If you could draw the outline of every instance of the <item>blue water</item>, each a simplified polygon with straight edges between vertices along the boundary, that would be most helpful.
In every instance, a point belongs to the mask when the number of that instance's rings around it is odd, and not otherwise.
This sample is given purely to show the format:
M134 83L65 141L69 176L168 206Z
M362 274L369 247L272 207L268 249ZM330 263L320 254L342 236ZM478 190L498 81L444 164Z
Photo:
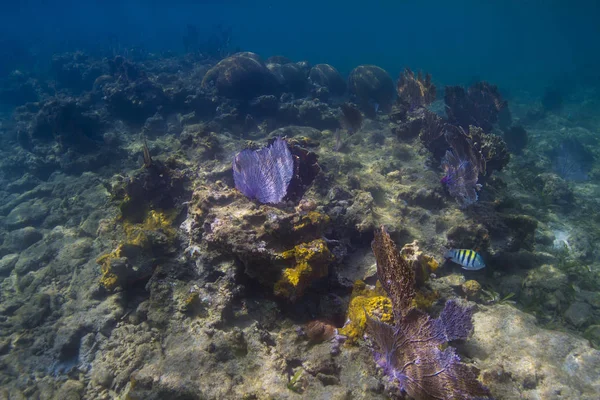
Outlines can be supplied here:
M430 72L436 81L446 84L465 84L478 80L490 80L511 93L520 90L539 91L565 75L579 83L598 81L600 26L597 22L600 6L596 1L581 1L576 4L566 1L511 1L493 2L469 1L379 1L369 3L346 1L304 1L300 2L266 1L35 1L29 0L3 6L0 22L0 37L16 48L15 53L32 55L42 66L44 57L54 52L78 49L106 49L110 39L122 47L141 46L149 51L182 51L182 36L186 24L196 24L200 35L210 34L218 23L232 28L233 43L242 49L255 52L264 57L280 54L295 60L307 60L312 63L327 62L346 74L356 65L369 63L381 66L394 76L406 66ZM5 55L3 46L3 70L13 62L11 53Z

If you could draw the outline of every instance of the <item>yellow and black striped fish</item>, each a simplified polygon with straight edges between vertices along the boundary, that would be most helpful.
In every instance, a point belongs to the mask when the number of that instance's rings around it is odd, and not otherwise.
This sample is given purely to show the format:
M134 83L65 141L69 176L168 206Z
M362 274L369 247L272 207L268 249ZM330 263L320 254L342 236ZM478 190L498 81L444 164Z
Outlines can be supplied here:
M478 270L484 268L485 264L481 255L476 252L472 250L466 249L451 249L446 252L444 257L449 260L462 266L463 269L470 270Z

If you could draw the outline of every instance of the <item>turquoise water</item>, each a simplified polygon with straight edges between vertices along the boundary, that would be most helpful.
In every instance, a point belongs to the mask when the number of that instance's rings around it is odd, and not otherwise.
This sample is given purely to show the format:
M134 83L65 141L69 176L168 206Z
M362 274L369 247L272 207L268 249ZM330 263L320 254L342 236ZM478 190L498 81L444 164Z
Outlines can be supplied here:
M0 21L0 399L388 399L600 399L600 163L600 27L598 2L525 1L491 2L395 1L364 2L126 1L25 1L3 6Z

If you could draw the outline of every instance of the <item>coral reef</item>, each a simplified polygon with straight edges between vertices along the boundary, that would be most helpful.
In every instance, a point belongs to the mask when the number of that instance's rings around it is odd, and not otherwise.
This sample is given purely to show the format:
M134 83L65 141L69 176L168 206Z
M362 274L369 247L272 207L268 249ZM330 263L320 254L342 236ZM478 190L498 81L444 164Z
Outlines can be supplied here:
M266 64L266 66L276 78L282 91L287 93L291 93L295 96L301 97L306 95L309 85L308 75L311 67L305 62L291 63L293 62L281 63L277 63L271 62Z
M159 258L168 256L173 253L173 243L175 232L172 223L174 216L168 216L163 212L151 210L141 224L126 222L122 225L126 236L124 242L119 244L116 249L109 253L100 256L96 261L101 267L100 285L108 291L112 291L149 278L159 262Z
M18 106L0 116L0 201L0 398L351 398L552 398L597 399L600 334L600 260L597 203L599 167L597 102L585 93L562 98L564 112L548 112L519 92L511 93L511 114L494 86L482 83L446 92L447 107L435 98L431 77L404 70L396 87L386 72L375 66L361 66L351 73L348 86L335 67L274 56L261 60L253 53L230 54L232 29L217 25L205 38L191 26L184 31L187 54L151 53L139 48L124 48L113 39L107 52L56 53L48 72L2 64L6 76L0 79L0 103ZM285 152L286 178L275 205L250 199L238 190L232 158L242 150L254 171L261 170L254 156L270 144ZM466 180L483 186L478 201L463 209L444 190L455 186L465 160L478 169ZM481 254L488 268L469 272L447 263L439 266L445 248L471 249ZM440 185L440 165L446 154L447 176L446 185ZM458 360L464 354L481 372Z

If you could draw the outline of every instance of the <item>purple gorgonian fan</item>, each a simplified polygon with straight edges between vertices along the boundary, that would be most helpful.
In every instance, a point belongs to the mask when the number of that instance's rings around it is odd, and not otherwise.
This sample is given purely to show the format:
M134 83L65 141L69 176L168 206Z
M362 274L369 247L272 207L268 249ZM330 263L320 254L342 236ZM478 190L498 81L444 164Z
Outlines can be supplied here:
M446 187L450 195L455 198L461 208L465 208L478 200L478 196L477 192L481 189L481 185L477 183L478 179L479 171L470 160L462 158L456 155L454 151L448 150L442 160L442 164L445 174L441 181Z
M376 347L375 360L386 376L412 398L417 399L490 399L490 393L477 379L477 375L474 369L462 363L454 348L445 345L449 340L465 339L472 330L471 316L473 311L468 307L464 307L449 299L440 317L434 319L425 313L413 308L397 322L395 327L367 316L367 324L370 334Z
M257 150L246 149L237 154L233 160L233 171L235 187L248 198L255 199L262 203L280 203L286 195L289 185L294 173L294 160L285 140L278 137L274 142L267 147Z
M394 317L394 326L380 321L367 315L367 331L375 347L375 360L391 383L396 385L410 397L418 400L433 399L492 399L489 390L478 381L476 369L462 363L454 348L446 345L450 341L466 339L473 329L472 319L472 308L461 305L457 300L448 300L438 318L432 318L426 313L415 308L412 301L415 295L414 285L415 281L414 273L408 269L409 264L398 250L383 226L375 231L372 247L377 261L378 278L391 300Z

